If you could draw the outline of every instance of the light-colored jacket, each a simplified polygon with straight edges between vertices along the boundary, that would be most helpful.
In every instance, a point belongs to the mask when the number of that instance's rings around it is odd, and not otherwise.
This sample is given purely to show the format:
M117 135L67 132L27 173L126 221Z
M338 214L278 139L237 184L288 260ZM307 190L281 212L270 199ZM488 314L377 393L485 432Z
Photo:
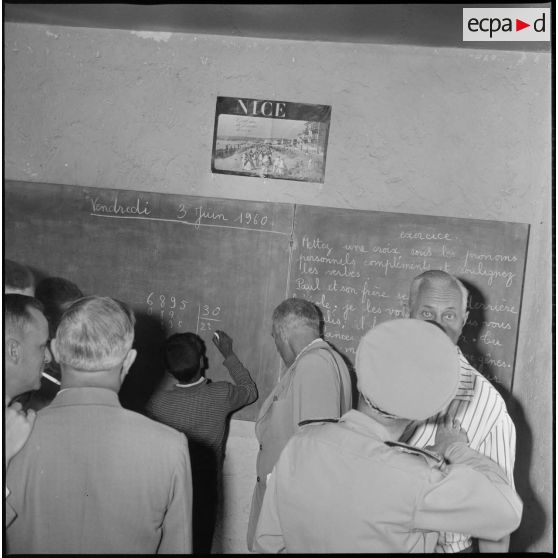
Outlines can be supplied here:
M45 553L52 554L97 554L190 553L192 537L191 516L192 495L191 472L186 438L180 432L121 407L116 393L107 389L86 387L62 389L50 405L39 412L31 434L24 448L12 459L7 472L7 485L10 490L9 501L18 515L7 529L8 552L23 554Z
M307 426L290 440L283 452L269 480L256 532L255 550L259 552L322 553L433 553L440 532L461 529L474 536L488 540L498 540L516 529L521 519L522 503L503 471L497 464L461 443L453 443L445 453L451 465L439 459L434 459L423 450L384 443L383 427L364 414L352 409L336 424L325 423Z
M352 407L352 390L350 374L342 357L321 339L316 339L301 351L262 405L255 426L256 435L259 442L259 451L257 459L257 480L252 500L248 531L248 547L252 549L253 537L265 489L267 477L271 472L288 440L298 431L300 424L310 420L338 418Z

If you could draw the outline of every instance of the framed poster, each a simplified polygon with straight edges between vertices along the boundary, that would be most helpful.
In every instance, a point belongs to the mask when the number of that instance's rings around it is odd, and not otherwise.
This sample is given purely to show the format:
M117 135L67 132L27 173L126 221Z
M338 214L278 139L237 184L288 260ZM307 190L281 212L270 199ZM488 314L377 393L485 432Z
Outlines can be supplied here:
M225 97L217 97L212 158L212 172L217 173L311 182L324 182L328 138L331 114L331 106L256 99Z

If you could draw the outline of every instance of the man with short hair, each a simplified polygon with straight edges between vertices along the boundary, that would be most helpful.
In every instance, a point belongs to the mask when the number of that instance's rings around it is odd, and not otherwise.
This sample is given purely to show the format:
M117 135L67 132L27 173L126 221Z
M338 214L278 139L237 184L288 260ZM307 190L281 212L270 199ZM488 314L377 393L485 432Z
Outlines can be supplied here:
M35 290L35 296L44 305L44 313L49 325L50 338L54 338L58 324L65 310L76 300L83 297L83 293L76 284L62 277L47 277L38 283ZM59 365L53 358L45 368L40 388L19 399L25 410L31 409L37 411L50 404L59 390L61 375Z
M438 429L435 446L430 451L420 450L396 441L412 421L425 419L437 413L451 401L458 389L459 363L456 350L445 334L432 324L416 320L402 319L385 322L370 330L360 341L356 356L356 370L360 395L357 410L350 410L337 421L317 421L304 427L287 443L269 480L256 532L255 549L260 552L315 553L429 553L434 551L440 531L450 531L458 527L475 536L497 541L519 526L523 504L498 464L468 447L467 438L457 421L449 421Z
M515 457L516 436L514 424L507 411L504 400L490 382L472 367L458 347L460 366L460 387L452 403L436 415L422 422L405 434L404 441L418 448L433 445L439 425L448 419L459 420L469 439L470 447L498 463L506 472L509 481L514 487L513 472ZM468 316L467 306L469 292L458 278L440 270L429 270L414 278L411 284L408 306L406 315L416 319L436 322L444 331L456 346ZM441 533L437 551L448 553L471 552L473 540L464 529L458 533ZM498 542L478 540L479 552L507 552L509 545L509 536Z
M352 390L350 374L342 357L335 351L320 336L321 315L317 307L305 299L290 298L277 305L272 316L272 333L278 353L287 368L260 409L255 428L259 446L257 461L257 480L252 499L247 536L248 548L252 550L254 535L268 476L271 472L283 448L294 433L307 422L318 419L336 419L352 407Z
M37 299L21 294L6 294L4 298L4 326L5 350L4 354L5 374L5 398L11 401L17 396L32 390L38 390L41 384L41 376L45 366L51 361L51 355L48 346L49 332L48 323L43 313L43 306Z
M40 387L42 371L51 359L48 343L49 335L47 321L43 313L43 306L37 299L21 294L4 294L4 336L5 340L4 357L4 388L5 410L4 438L5 444L5 467L20 450L29 436L35 419L34 411L25 412L19 402L13 401L18 397ZM10 486L7 484L6 517L6 525L11 523L16 517L16 511L12 505L13 499L10 495Z
M257 400L257 388L249 373L233 351L231 338L222 330L217 330L213 336L213 341L225 359L223 363L228 370L234 382L219 381L213 382L205 378L204 373L207 367L204 342L199 336L191 332L174 334L166 340L164 348L164 360L166 371L174 376L175 381L171 383L165 382L158 388L149 401L146 408L147 415L184 433L188 440L192 468L193 490L193 552L197 554L210 554L218 501L218 488L221 483L222 466L225 455L225 443L228 417L233 412Z
M65 312L51 345L54 356L61 366L62 385L52 404L39 412L27 444L12 460L7 470L7 483L11 490L17 517L7 529L8 551L22 554L45 553L57 554L112 553L187 553L191 551L191 473L186 440L183 434L138 414L122 408L118 400L118 391L136 356L136 351L132 348L135 318L125 305L110 298L93 296L80 299Z
M35 293L35 280L33 274L29 268L12 260L6 259L4 261L4 294L22 294L28 296L33 297Z

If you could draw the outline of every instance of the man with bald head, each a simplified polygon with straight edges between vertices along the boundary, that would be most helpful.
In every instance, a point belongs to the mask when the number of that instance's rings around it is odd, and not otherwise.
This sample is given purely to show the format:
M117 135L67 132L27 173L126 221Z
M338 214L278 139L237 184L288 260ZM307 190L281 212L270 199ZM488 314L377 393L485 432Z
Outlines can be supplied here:
M507 411L504 400L490 382L472 367L458 347L460 363L460 382L457 394L451 403L434 417L420 423L404 435L404 442L419 448L433 445L439 425L448 420L458 420L467 434L471 448L492 459L504 469L512 486L516 439L515 427ZM456 277L440 270L429 270L415 277L411 283L406 317L437 323L456 346L468 316L467 306L469 293L463 283ZM436 550L444 553L472 552L472 539L468 535L455 533L441 533ZM507 552L509 545L509 535L498 542L478 540L479 552Z
M191 552L191 514L192 492L190 464L186 439L182 433L121 407L117 393L137 355L133 347L135 317L127 306L110 298L93 296L79 299L68 308L62 317L51 345L54 356L61 367L61 388L51 404L39 411L27 445L9 462L7 480L17 517L7 529L8 552L18 554L105 554L174 553L185 554Z

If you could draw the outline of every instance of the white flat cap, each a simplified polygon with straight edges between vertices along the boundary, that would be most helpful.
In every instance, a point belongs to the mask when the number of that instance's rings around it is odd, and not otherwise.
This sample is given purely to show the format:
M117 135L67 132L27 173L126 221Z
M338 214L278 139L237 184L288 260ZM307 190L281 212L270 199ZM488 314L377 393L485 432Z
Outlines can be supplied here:
M361 338L357 351L355 365L359 390L375 406L387 413L403 418L414 420L423 420L433 416L449 404L456 394L459 381L460 366L457 348L441 328L434 324L415 319L398 319L382 323L369 331Z

